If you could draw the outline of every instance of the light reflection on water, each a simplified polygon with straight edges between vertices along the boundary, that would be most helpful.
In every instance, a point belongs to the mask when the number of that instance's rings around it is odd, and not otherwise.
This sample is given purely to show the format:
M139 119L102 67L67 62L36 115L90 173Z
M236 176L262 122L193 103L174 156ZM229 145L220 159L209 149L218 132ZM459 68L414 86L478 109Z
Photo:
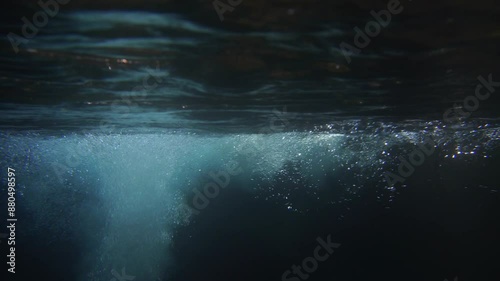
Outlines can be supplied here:
M460 46L437 53L432 49L414 50L401 45L400 53L369 58L361 55L349 66L334 46L347 38L344 25L321 26L309 34L286 31L265 31L241 33L203 25L175 15L146 12L73 12L54 17L41 34L30 40L17 56L11 56L8 50L3 50L1 58L4 67L0 73L2 97L2 118L0 126L7 128L77 131L83 128L96 128L104 122L123 128L152 127L160 128L229 131L255 131L255 127L265 122L275 109L286 107L295 114L294 124L304 130L338 121L363 118L369 120L373 118L392 121L420 119L439 120L446 109L473 92L477 76L496 75L489 66L469 61L458 66L449 63L449 52L460 52ZM492 98L475 112L473 118L486 117L496 119L495 105L499 99ZM492 51L489 44L479 44L469 51L468 57L481 56ZM376 49L365 52L377 53Z
M73 236L88 242L86 271L64 275L110 280L110 267L123 266L144 280L161 277L173 263L169 252L176 244L193 244L191 224L200 223L180 210L191 201L193 188L200 188L210 180L209 171L218 171L230 161L237 161L245 172L232 180L231 187L249 194L254 203L264 201L276 207L275 213L262 213L260 219L270 217L285 219L323 214L334 229L338 224L353 214L366 206L372 199L388 209L396 208L405 190L416 190L425 195L430 185L441 196L472 190L473 194L498 193L493 176L499 143L498 100L494 95L469 117L450 124L442 117L446 110L473 94L478 76L491 74L498 81L497 37L465 37L459 42L427 32L409 40L397 23L347 65L338 47L340 42L353 39L349 30L366 19L312 25L311 31L296 31L280 28L239 31L214 25L205 25L180 15L148 12L71 12L59 14L14 57L8 49L0 49L0 93L0 165L13 166L22 171L17 194L34 231L51 245ZM406 156L427 138L432 136L437 149L408 180L394 187L389 185L384 177L386 171L397 173L400 158ZM257 232L265 231L265 238L299 235L301 226L270 234L257 220ZM187 226L187 237L174 237L175 230ZM245 147L254 147L251 157L243 154ZM334 208L340 210L334 218L327 217ZM232 224L224 221L212 225L226 227ZM360 197L364 200L356 211L355 204ZM45 252L44 243L33 240ZM428 206L422 204L415 208L420 211ZM246 199L242 194L229 199Z

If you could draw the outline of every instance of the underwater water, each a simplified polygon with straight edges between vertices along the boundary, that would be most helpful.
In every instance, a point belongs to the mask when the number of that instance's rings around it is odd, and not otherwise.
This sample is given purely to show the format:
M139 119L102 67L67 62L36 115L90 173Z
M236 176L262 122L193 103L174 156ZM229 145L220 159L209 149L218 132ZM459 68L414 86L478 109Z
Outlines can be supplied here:
M0 48L0 113L1 215L0 246L3 263L2 280L63 280L88 281L303 280L498 280L500 206L498 172L500 166L499 67L497 9L487 6L471 8L462 3L419 10L408 7L393 18L384 31L347 60L340 42L353 43L353 28L369 22L371 6L280 2L265 13L256 3L243 2L221 22L210 1L191 8L145 1L148 10L131 0L120 9L108 9L114 1L71 3L63 6L32 39L21 40L16 53L10 33L22 34L24 15L29 19L41 8L23 1L2 12L2 44ZM15 245L15 273L9 272L12 249ZM423 13L436 20L429 22L418 17ZM9 204L15 196L15 216ZM16 217L15 230L8 227Z

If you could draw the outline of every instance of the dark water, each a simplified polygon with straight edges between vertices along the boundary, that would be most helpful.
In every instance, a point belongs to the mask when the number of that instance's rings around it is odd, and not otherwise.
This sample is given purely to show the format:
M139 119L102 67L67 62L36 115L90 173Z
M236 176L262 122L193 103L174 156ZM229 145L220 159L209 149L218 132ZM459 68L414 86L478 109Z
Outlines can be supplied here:
M12 35L23 36L23 16L32 22L34 13L42 9L34 1L19 1L2 10L0 61L0 160L2 171L1 220L7 227L8 166L16 170L16 274L8 273L7 228L0 230L0 248L4 263L1 280L182 280L342 280L498 280L500 217L498 170L500 162L500 102L499 9L494 1L467 3L401 1L402 9L358 54L344 55L342 42L355 46L355 27L363 28L389 1L242 1L220 21L211 1L161 2L74 1L59 9L30 40ZM320 248L321 262L316 249L330 240L332 249ZM12 38L22 43L13 49Z

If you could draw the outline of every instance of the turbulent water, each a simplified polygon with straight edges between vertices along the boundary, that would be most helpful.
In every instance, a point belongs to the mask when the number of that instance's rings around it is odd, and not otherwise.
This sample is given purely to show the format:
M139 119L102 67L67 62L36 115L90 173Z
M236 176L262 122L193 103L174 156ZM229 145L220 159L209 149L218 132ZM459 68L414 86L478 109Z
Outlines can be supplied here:
M35 37L20 45L16 54L7 36L0 50L0 117L0 161L2 169L2 221L7 220L7 167L16 169L16 274L1 280L182 280L456 280L495 280L498 275L499 193L498 177L500 134L498 108L499 81L498 30L489 18L476 11L465 17L458 6L432 24L403 13L349 63L338 44L353 41L352 29L369 21L369 8L337 21L325 20L325 14L299 28L286 28L269 19L267 27L235 14L217 25L182 12L87 10L79 7L58 13ZM295 265L301 265L327 237L340 245L305 276L284 273ZM21 33L22 18L38 10L3 11L2 33ZM469 17L476 22L468 30L460 23ZM6 238L1 240L2 256L9 255ZM286 8L286 16L300 15L301 9ZM445 34L431 33L437 24ZM217 12L208 11L217 20Z

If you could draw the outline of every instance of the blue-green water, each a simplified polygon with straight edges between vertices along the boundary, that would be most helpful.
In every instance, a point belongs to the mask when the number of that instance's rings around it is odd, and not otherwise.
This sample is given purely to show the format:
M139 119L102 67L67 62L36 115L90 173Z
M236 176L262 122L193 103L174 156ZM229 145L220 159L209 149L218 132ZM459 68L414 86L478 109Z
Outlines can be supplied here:
M15 53L6 36L0 51L0 146L2 226L7 217L8 167L16 169L16 275L6 272L8 280L209 280L303 280L296 275L285 278L283 274L312 254L320 237L340 244L326 261L320 263L306 280L454 280L496 280L498 259L499 209L498 185L499 149L498 89L471 104L463 101L471 100L484 79L499 81L498 37L488 17L481 18L478 11L470 13L476 23L471 29L489 31L483 38L464 28L452 35L445 25L463 21L455 9L438 24L447 36L404 34L403 28L430 33L435 27L427 22L411 29L413 16L394 20L389 28L347 63L338 44L352 39L352 27L366 23L363 11L331 21L323 15L299 28L296 22L288 29L274 23L265 26L228 16L222 24L179 10L90 10L74 7L60 13ZM31 15L32 9L4 12L2 31L20 33L23 13ZM1 239L1 256L7 255L7 239Z

